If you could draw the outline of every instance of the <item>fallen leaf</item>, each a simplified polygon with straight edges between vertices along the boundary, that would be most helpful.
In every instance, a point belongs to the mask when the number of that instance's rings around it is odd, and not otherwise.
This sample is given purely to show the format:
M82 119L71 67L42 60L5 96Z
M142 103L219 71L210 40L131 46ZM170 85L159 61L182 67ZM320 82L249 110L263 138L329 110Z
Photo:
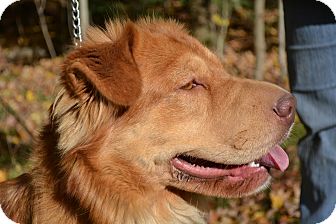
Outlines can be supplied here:
M30 102L34 101L36 97L35 97L34 93L30 90L27 90L26 93L25 97L26 95L26 99L29 103Z
M282 194L276 194L272 192L270 194L270 198L272 206L272 208L278 210L282 207L283 207L284 203L284 198L280 195Z
M7 176L5 172L1 170L0 171L0 182L2 182L6 180L7 178Z

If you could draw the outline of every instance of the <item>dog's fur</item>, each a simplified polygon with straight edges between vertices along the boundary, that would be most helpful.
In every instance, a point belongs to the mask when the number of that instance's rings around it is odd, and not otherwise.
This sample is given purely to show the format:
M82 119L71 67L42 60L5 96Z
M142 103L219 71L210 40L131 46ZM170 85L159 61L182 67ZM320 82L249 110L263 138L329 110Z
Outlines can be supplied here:
M105 30L91 27L82 46L73 50L65 60L61 80L62 89L51 106L49 123L43 129L32 157L33 168L30 173L0 184L0 204L9 217L18 223L60 223L64 224L87 223L103 224L112 223L204 223L202 213L194 206L182 198L182 191L221 197L238 197L252 194L263 189L269 183L269 174L258 174L244 180L233 182L226 179L200 180L180 175L171 164L171 159L183 153L215 162L227 164L244 164L261 157L268 149L281 141L290 126L275 118L272 108L277 99L287 93L276 86L262 82L235 78L228 75L217 57L186 32L183 26L171 21L144 19L135 23L128 21L108 22Z

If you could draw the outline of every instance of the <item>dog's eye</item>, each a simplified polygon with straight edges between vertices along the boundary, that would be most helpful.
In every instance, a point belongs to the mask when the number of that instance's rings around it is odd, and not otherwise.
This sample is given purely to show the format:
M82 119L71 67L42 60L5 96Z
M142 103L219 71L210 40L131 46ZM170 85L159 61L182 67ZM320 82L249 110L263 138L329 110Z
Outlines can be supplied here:
M181 89L186 90L190 90L198 86L205 86L199 83L194 80L193 80L189 82L185 85L181 87Z

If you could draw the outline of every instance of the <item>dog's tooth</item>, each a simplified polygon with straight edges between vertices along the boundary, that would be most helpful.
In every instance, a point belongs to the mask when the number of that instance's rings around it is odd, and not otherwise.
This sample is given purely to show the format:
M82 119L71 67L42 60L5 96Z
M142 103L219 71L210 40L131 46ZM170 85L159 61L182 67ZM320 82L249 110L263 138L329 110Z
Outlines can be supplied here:
M248 166L253 167L258 167L261 165L259 163L255 163L254 160L252 163L251 161L248 165Z

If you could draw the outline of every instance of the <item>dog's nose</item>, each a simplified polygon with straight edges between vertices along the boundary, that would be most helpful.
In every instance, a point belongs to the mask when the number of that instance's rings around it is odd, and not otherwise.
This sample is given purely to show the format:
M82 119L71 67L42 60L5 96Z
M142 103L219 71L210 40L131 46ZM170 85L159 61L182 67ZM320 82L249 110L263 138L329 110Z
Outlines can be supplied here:
M274 113L278 116L277 117L281 119L281 121L288 123L286 124L290 124L294 121L295 113L296 101L293 95L287 93L279 99L278 100L273 108Z

